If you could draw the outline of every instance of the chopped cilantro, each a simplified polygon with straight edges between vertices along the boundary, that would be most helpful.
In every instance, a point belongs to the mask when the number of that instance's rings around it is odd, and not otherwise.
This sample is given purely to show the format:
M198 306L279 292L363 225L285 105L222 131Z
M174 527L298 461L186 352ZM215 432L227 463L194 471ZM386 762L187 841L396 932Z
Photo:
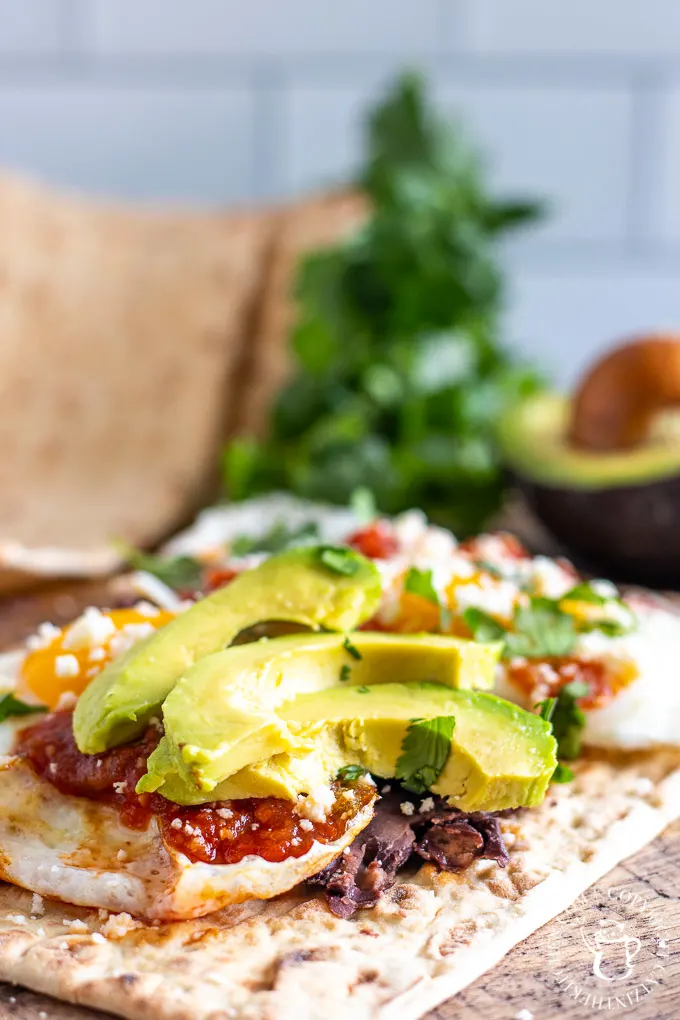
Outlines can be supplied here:
M407 575L404 584L404 591L408 593L416 595L438 606L440 605L440 600L432 581L432 569L422 570L412 566Z
M341 682L346 682L350 680L351 674L351 667L347 664L342 664L340 671L340 676L339 678Z
M563 784L572 781L574 777L574 773L568 766L558 763L554 771L551 781L552 783Z
M451 749L451 741L456 719L452 716L441 716L430 719L413 719L407 730L401 748L402 752L396 764L396 777L408 791L418 794L426 792L436 782L448 759Z
M578 629L582 632L589 632L598 630L610 637L616 637L629 633L635 629L636 623L635 615L628 605L618 596L602 595L595 590L593 582L583 582L568 591L559 601L564 602L581 602L601 607L606 610L607 606L616 607L627 619L608 619L606 615L585 620L578 621Z
M554 735L558 744L558 756L568 760L572 760L578 757L581 749L581 737L586 721L586 717L582 709L577 704L578 699L587 695L590 689L588 684L583 681L574 681L563 686L559 691L551 720Z
M361 523L365 524L371 522L377 517L378 513L375 496L371 490L365 486L360 486L352 492L350 499L350 507L355 516Z
M203 573L203 565L192 557L182 555L174 557L162 556L142 552L122 543L118 543L121 552L130 566L137 570L144 571L153 575L173 589L180 590L192 590L200 587Z
M357 693L362 694L366 694L370 692L370 688L367 686L363 685L356 688Z
M503 575L500 569L488 561L482 559L475 561L475 566L480 570L498 579L502 579Z
M29 704L17 699L12 693L8 693L0 698L0 723L11 717L18 717L47 711L47 706Z
M594 589L591 582L583 582L570 589L559 601L575 601L584 602L596 605L603 605L612 600L611 597L601 595Z
M352 764L341 767L338 771L337 778L343 781L350 782L355 781L368 774L368 770L364 766L353 764Z
M350 637L345 637L343 644L344 649L356 660L359 661L362 659L362 656L358 649L353 645L349 638Z
M360 560L356 552L350 548L342 547L325 546L320 549L319 557L322 563L329 569L339 574L346 576L352 576L357 573L360 568Z
M519 606L514 613L514 630L506 635L505 658L517 657L536 658L565 656L570 654L576 642L577 634L572 617L561 610L555 601L541 597L532 597L528 606Z
M291 528L282 521L278 521L265 533L258 537L244 535L236 537L231 544L231 551L233 555L239 557L254 553L265 553L274 554L294 546L306 544L317 539L319 534L317 522L309 521L295 528Z
M463 620L469 628L472 633L474 640L480 642L491 642L504 639L506 636L506 629L492 617L480 609L474 607L470 607L463 612Z
M543 700L533 707L534 709L540 717L546 721L550 722L552 718L557 702L557 697L550 697Z

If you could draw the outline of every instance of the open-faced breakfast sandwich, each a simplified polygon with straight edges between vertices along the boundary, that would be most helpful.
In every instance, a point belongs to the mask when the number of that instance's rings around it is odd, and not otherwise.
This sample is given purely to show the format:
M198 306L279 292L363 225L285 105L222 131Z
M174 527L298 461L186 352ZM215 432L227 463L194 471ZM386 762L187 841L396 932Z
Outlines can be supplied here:
M680 644L680 620L668 603L646 593L624 595L607 581L582 579L568 562L530 556L510 535L487 534L461 544L416 513L359 525L350 512L321 510L284 499L210 511L163 556L112 587L112 609L90 608L63 630L44 623L25 647L1 658L0 875L10 884L0 889L0 977L137 1018L415 1017L462 988L680 813L680 698L673 675Z

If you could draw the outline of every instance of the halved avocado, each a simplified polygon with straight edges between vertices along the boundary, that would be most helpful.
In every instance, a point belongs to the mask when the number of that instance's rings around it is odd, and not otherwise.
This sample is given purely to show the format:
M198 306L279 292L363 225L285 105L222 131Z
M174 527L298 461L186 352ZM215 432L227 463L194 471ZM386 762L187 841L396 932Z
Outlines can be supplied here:
M498 437L507 466L538 517L575 558L581 557L590 568L626 581L675 587L680 583L680 413L666 410L654 419L645 440L624 450L600 451L579 447L569 438L573 419L573 399L557 393L546 392L533 396L509 411L500 422Z

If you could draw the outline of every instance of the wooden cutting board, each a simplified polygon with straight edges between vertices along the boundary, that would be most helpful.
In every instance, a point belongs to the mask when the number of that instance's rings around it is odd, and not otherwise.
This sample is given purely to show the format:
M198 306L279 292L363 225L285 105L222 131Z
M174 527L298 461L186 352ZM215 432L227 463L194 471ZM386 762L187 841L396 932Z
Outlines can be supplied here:
M528 1020L581 1020L593 1015L601 1017L628 1015L633 1020L680 1020L680 824L672 826L650 846L614 870L579 902L510 952L500 964L451 1001L428 1015L428 1020ZM30 634L43 619L64 624L88 604L106 605L106 588L100 582L48 588L35 595L26 594L0 602L0 649L11 647ZM593 974L594 958L591 946L601 921L614 918L613 906L625 903L626 935L643 943L629 978L597 983ZM105 1014L66 1004L22 989L0 984L0 1020L104 1020ZM593 988L602 999L600 1004L583 1001ZM625 963L614 956L612 964L623 975ZM652 968L651 946L655 946L657 968ZM607 959L599 968L609 976Z

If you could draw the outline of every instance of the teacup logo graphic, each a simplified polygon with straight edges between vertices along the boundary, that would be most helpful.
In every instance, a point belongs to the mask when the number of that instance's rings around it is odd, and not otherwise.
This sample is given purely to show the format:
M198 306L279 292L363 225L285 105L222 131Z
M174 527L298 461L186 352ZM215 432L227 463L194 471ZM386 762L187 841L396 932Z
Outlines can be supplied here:
M600 921L601 929L592 935L584 931L581 932L583 943L593 955L593 975L606 982L625 981L633 975L635 959L642 947L641 939L627 934L625 922L604 919Z
M562 994L571 999L572 1011L577 1003L585 1012L616 1012L631 1011L662 983L668 951L663 933L668 924L663 912L668 909L666 901L650 894L648 887L614 886L608 889L592 889L583 894L555 926L547 946L552 975Z

